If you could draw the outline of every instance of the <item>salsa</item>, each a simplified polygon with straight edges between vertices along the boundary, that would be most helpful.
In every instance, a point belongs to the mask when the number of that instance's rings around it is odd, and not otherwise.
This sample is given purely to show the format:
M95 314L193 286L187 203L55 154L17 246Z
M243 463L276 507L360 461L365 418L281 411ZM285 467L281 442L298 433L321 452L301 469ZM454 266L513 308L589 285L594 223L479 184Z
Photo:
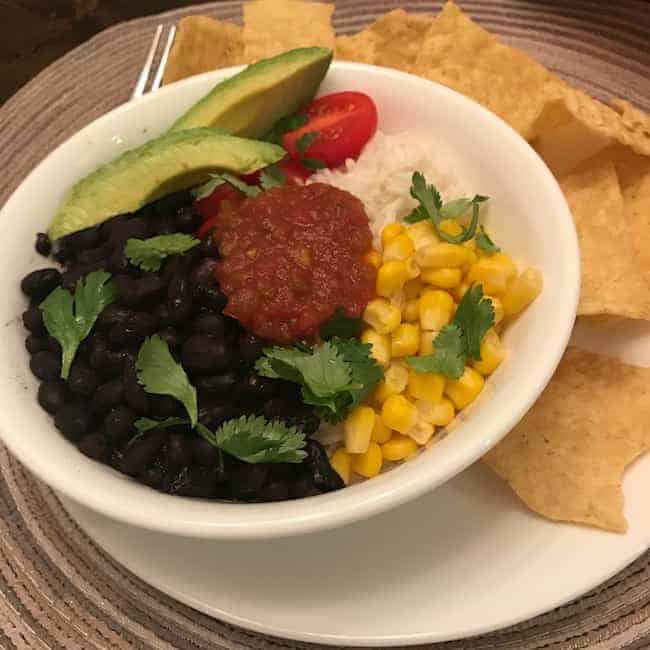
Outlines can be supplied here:
M288 185L270 190L237 203L224 203L215 233L222 258L217 265L216 276L228 300L225 312L259 337L286 345L298 339L313 339L321 326L340 305L349 317L360 316L375 291L375 269L363 258L371 249L372 237L364 207L360 200L344 190L325 184L316 183L306 186Z

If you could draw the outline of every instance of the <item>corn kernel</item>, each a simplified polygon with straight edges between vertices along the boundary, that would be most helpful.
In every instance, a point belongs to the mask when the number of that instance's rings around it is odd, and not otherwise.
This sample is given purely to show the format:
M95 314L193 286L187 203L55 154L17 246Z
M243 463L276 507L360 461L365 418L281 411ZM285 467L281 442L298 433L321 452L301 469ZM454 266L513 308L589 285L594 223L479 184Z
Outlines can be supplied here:
M517 269L516 265L510 256L502 252L497 252L490 256L492 262L502 267L509 281L517 275Z
M401 321L401 313L399 308L391 304L388 300L381 298L377 298L369 302L363 314L363 320L371 327L381 334L387 334L395 330Z
M363 257L365 261L376 269L378 269L381 265L382 259L380 253L374 250L372 250Z
M427 422L422 418L418 418L415 425L408 431L408 436L417 442L418 445L423 445L427 444L434 434L435 429L433 425Z
M445 219L440 222L438 226L439 230L450 236L456 237L463 232L463 228L457 220L453 219Z
M416 354L419 346L420 336L420 326L412 323L402 323L394 330L391 336L391 355L394 357L402 357Z
M405 284L403 288L405 295L406 299L408 300L419 297L421 292L424 288L422 282L418 279L409 279Z
M414 399L423 399L434 403L441 401L445 382L444 376L436 373L418 372L410 367L408 377L408 394Z
M469 289L470 285L463 281L458 285L454 288L453 288L451 292L456 302L460 303L465 294Z
M372 478L376 476L380 473L383 462L382 448L375 442L370 442L369 446L366 452L353 458L352 463L352 470L356 473L366 478Z
M445 382L444 392L452 401L458 410L463 409L475 399L481 391L484 385L484 379L477 371L470 367L465 367L463 374L460 378L455 380L449 379Z
M429 402L425 400L418 400L415 403L419 418L435 426L446 426L451 423L455 416L455 409L453 403L448 399L444 398L436 403Z
M378 295L385 297L389 297L403 287L408 277L408 271L405 261L391 260L382 264L377 273L376 286L376 291Z
M498 367L505 357L505 350L497 333L491 328L485 335L480 345L480 352L481 360L472 360L472 367L482 375L489 375Z
M402 314L403 320L407 322L414 322L418 321L419 317L419 302L418 298L414 298L406 301Z
M503 305L505 316L512 316L520 312L539 296L542 290L543 280L541 273L535 269L529 268L523 272L510 283L503 298Z
M433 343L438 335L439 331L422 330L420 338L419 355L427 355L433 353Z
M475 253L476 253L477 249L476 241L473 237L472 239L466 241L462 243L463 247L464 247Z
M373 393L373 398L374 402L378 405L382 405L390 396L396 394L388 384L384 380L380 380L377 385Z
M417 452L418 446L414 439L410 437L401 435L394 435L389 441L382 445L381 450L384 459L390 461L397 461L405 459Z
M408 280L416 279L421 275L421 270L415 259L415 255L411 255L405 260L407 275Z
M380 416L375 417L375 424L371 436L371 440L379 444L383 444L391 439L392 432L383 422Z
M422 248L417 250L415 257L418 264L422 269L437 268L456 268L463 267L468 261L470 251L460 245L442 242L434 244L430 244Z
M502 301L498 298L493 296L486 295L485 297L491 301L494 310L495 324L499 324L503 320L504 316L504 309Z
M411 225L406 228L406 232L413 243L416 250L417 250L425 246L439 242L439 238L432 223L428 220L424 220Z
M406 233L403 232L395 237L390 238L384 246L383 255L383 261L394 260L405 260L414 253L415 248L411 240Z
M478 261L478 257L475 251L468 249L468 253L467 254L468 256L467 261L463 268L463 269L466 273L472 265Z
M427 289L422 294L419 300L419 308L420 322L422 329L429 330L439 330L450 322L452 318L454 309L454 300L447 291Z
M346 485L350 482L353 457L347 453L345 449L339 448L333 455L330 460L330 463L333 468L341 478Z
M391 358L390 347L390 338L388 335L382 334L371 328L363 330L361 337L362 342L371 345L371 355L380 365L384 366L388 364Z
M398 360L393 360L384 373L384 380L390 390L392 390L394 394L401 393L405 390L408 384L409 369L405 362Z
M402 395L391 395L384 403L382 407L381 416L382 421L388 428L393 429L401 433L405 433L415 424L417 417L417 411L414 405Z
M358 406L348 416L343 424L345 439L345 447L347 452L356 454L363 453L367 450L370 440L375 420L375 412L371 407L365 406Z
M460 268L444 268L440 269L428 269L421 272L421 277L422 281L440 288L447 289L451 289L459 285L462 280L462 272Z
M404 291L405 290L401 289L396 292L390 297L390 304L399 310L401 315L406 303L406 296Z
M500 295L505 292L508 280L508 274L502 264L493 262L493 256L489 257L482 257L474 264L470 268L467 273L466 280L469 285L477 283L482 285L485 294L496 295Z
M384 248L391 240L400 235L404 231L404 227L398 223L391 223L384 228L381 236L382 244Z

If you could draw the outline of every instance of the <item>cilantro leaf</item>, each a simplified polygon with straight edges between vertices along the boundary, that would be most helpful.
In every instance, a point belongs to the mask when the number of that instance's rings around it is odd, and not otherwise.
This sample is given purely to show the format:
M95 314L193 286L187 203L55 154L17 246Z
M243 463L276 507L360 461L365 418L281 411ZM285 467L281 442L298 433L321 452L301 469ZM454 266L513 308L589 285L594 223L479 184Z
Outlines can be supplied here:
M196 429L208 442L229 454L247 463L300 463L306 456L304 449L306 442L305 434L294 427L290 427L277 420L269 421L260 416L241 416L240 418L229 420L223 423L217 430L213 432L199 422Z
M286 116L277 121L271 129L262 139L275 144L281 144L282 136L286 133L300 128L306 124L308 120L306 115L298 113Z
M443 219L457 219L464 215L472 204L472 201L468 198L464 197L443 204L440 210L440 217Z
M475 241L478 248L489 255L499 252L501 250L492 240L488 235L482 225L476 235Z
M480 344L485 334L494 324L495 319L492 301L484 297L482 285L478 284L471 287L464 295L458 306L453 322L460 327L464 335L466 356L470 359L481 360L480 351Z
M260 174L260 184L263 190L267 190L276 187L282 186L286 184L286 175L279 167L272 165L262 170Z
M352 385L348 391L352 399L348 407L353 408L368 396L383 377L383 369L371 355L372 345L359 342L354 338L335 338L331 341L346 363L350 364Z
M192 189L191 192L192 197L196 200L200 200L206 198L212 194L217 188L225 183L224 179L217 175L212 175L208 181L203 184Z
M171 354L167 343L158 334L144 340L139 352L136 362L138 381L148 393L160 395L168 395L180 401L184 406L190 418L191 425L195 426L197 421L198 413L196 389L191 384L181 364L176 361Z
M432 354L407 358L408 364L419 372L439 373L456 380L463 374L466 360L463 332L457 323L452 323L443 327L434 341Z
M211 174L210 180L204 184L192 190L193 197L198 200L206 197L212 194L216 188L225 183L229 184L236 189L249 198L258 196L262 191L258 186L249 185L234 175L227 173L222 174Z
M307 132L299 137L296 143L296 148L299 153L304 154L311 145L318 137L320 134L317 130L312 132Z
M405 218L404 216L404 221L411 224L415 223L429 219L429 216L427 212L422 206L415 207Z
M127 240L124 249L125 254L133 264L145 271L158 271L164 259L171 255L182 254L200 244L199 240L187 234L176 233L174 234L162 235L146 239L139 239L131 238Z
M333 339L333 337L350 338L355 338L359 336L363 327L362 319L357 317L350 317L346 316L344 308L339 306L336 309L330 319L323 324L320 329L320 335L323 340Z
M303 166L311 170L317 170L322 169L327 167L326 163L320 159L305 157L307 158L302 158L300 162L304 165Z
M154 429L164 429L176 426L186 425L188 426L191 424L187 418L171 417L161 420L157 420L146 417L141 417L135 421L134 425L137 430L141 434Z
M49 334L60 343L62 350L62 359L61 378L68 379L70 368L80 344L89 334L99 315L106 306L115 301L117 292L110 273L98 269L78 281L74 295L61 287L56 288L40 305L45 326Z
M424 175L419 172L414 172L412 179L412 184L410 190L410 195L419 202L421 208L436 225L440 219L440 210L442 206L442 200L440 194L434 185L427 185Z

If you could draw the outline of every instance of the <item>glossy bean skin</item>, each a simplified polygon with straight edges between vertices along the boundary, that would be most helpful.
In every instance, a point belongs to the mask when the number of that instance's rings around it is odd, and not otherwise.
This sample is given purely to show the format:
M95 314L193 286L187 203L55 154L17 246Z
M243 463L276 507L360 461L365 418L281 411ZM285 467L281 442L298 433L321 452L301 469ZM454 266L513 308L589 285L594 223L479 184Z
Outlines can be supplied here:
M218 496L220 491L220 487L223 482L218 472L208 468L195 466L191 466L185 470L179 478L175 481L172 493L187 497L202 498L208 498Z
M21 282L21 289L25 295L35 302L39 303L45 299L48 295L62 283L62 276L59 270L55 268L46 268L34 271L25 276Z
M169 326L171 327L166 327L158 331L158 336L164 340L168 345L170 349L174 349L178 348L182 345L184 337L181 334L176 328Z
M43 381L52 381L59 378L61 371L61 361L60 356L48 351L35 353L31 358L30 363L30 369L35 376Z
M136 312L128 315L123 321L112 326L108 332L108 340L111 346L120 348L133 346L142 342L144 338L152 334L156 331L158 323L155 315L144 312Z
M237 415L230 404L217 404L206 407L204 406L199 408L198 419L203 425L212 430L216 429L221 424L225 421L234 417Z
M98 380L97 375L90 367L85 364L75 360L72 365L68 380L68 385L71 391L81 396L88 397L92 396L98 386Z
M117 325L120 325L126 322L133 314L132 310L116 303L113 303L104 308L97 320L97 327L108 330Z
M130 408L140 415L148 415L150 408L148 397L144 389L139 383L137 378L137 374L134 361L130 360L124 366L123 376L124 396L126 402Z
M25 340L25 346L28 352L33 355L38 352L43 351L47 349L47 339L43 337L39 337L34 335L35 334L30 334Z
M141 471L138 477L141 482L150 487L157 490L162 490L165 482L166 476L165 471L160 466L152 465Z
M214 395L225 395L232 391L237 384L238 380L238 376L235 372L231 371L219 374L200 377L195 381L195 386L200 393L208 393Z
M190 330L195 333L212 335L217 338L221 338L225 335L226 329L226 323L223 315L212 313L200 313L192 321L190 325Z
M151 415L162 418L178 415L184 415L182 405L176 400L173 397L165 395L148 395Z
M123 383L121 378L116 378L99 386L95 392L92 399L92 408L95 412L102 413L109 410L122 402L124 391Z
M118 405L109 411L103 422L103 429L106 436L113 444L118 444L122 442L135 434L134 424L136 419L136 414L126 406L122 405Z
M118 463L118 468L124 473L131 476L135 476L144 471L146 467L153 459L161 449L166 442L167 434L165 431L157 430L153 430L136 439L123 450L121 458Z
M35 247L36 252L42 256L46 257L50 255L52 249L52 245L51 241L49 237L46 233L37 233Z
M37 306L33 306L25 311L22 315L23 324L28 331L34 335L39 337L45 335L46 331L43 319L43 315L41 309Z
M167 463L170 468L178 468L186 466L190 464L192 460L192 451L190 441L186 435L177 433L170 433L167 443L166 452L166 457Z
M121 220L114 223L110 228L108 235L108 242L116 248L123 248L127 240L131 238L140 239L146 239L152 235L152 229L151 224L144 219L139 217L134 217Z
M231 361L231 355L223 340L220 340L210 336L197 334L192 336L185 341L182 348L182 357L183 365L191 372L197 374L205 374L219 373L227 368Z
M248 364L254 363L262 354L265 344L263 340L250 333L244 332L239 338L239 342L238 342L240 354L244 362Z
M189 206L183 206L178 209L174 218L174 226L176 231L188 234L192 234L197 231L201 224L202 220L201 215L196 212L191 205Z
M76 264L83 265L91 264L102 261L105 263L106 267L108 267L110 257L113 252L113 248L108 244L104 244L95 248L81 251L76 258Z
M80 439L78 443L78 449L85 455L94 460L105 462L109 457L111 447L105 436L100 432L96 432L87 434Z
M89 431L92 423L91 414L84 403L76 402L72 402L65 405L57 411L54 419L55 425L63 434L67 438L73 441L76 441Z
M180 325L186 322L190 316L192 311L192 298L187 276L182 269L181 271L174 274L170 281L167 292L167 306L170 321L176 325Z
M233 462L229 469L228 476L228 484L233 495L237 498L245 501L256 500L260 492L264 486L269 475L269 468L263 464L249 464L237 462Z
M216 466L220 458L220 453L218 449L203 438L199 437L195 437L191 439L191 448L192 458L195 463L201 466L208 467Z
M50 414L54 414L64 405L66 397L66 389L63 381L57 379L42 382L39 387L37 399L42 408Z
M305 449L307 456L305 463L311 474L312 481L316 488L322 492L327 492L342 489L344 484L341 478L338 474L331 466L326 451L319 442L309 439Z
M117 288L118 300L122 305L129 307L142 307L142 303L155 299L160 295L164 288L164 284L159 276L152 274L148 274L138 278L133 278L127 275L119 275L115 276L115 283Z
M102 260L99 261L82 265L75 266L70 268L62 274L62 287L74 293L78 282L80 280L90 273L96 271L105 269L105 262Z

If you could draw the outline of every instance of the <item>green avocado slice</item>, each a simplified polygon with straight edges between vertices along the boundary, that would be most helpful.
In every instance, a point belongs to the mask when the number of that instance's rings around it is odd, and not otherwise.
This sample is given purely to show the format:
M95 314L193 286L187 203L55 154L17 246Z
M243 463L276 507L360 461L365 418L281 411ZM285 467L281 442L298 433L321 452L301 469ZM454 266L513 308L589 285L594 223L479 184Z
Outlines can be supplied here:
M220 83L206 96L191 108L173 124L171 131L210 126L222 128L229 133L245 137L258 138L264 136L279 119L293 113L313 98L328 70L333 54L330 49L315 47L290 50L274 57L254 63L238 74Z
M211 172L226 171L238 174L247 174L279 161L286 153L281 147L268 143L226 135L220 129L197 128L189 130L168 133L137 148L127 151L116 159L102 166L77 183L68 194L53 220L49 232L50 238L54 240L71 233L103 222L116 215L135 211L150 202L167 194L197 185L207 181Z

